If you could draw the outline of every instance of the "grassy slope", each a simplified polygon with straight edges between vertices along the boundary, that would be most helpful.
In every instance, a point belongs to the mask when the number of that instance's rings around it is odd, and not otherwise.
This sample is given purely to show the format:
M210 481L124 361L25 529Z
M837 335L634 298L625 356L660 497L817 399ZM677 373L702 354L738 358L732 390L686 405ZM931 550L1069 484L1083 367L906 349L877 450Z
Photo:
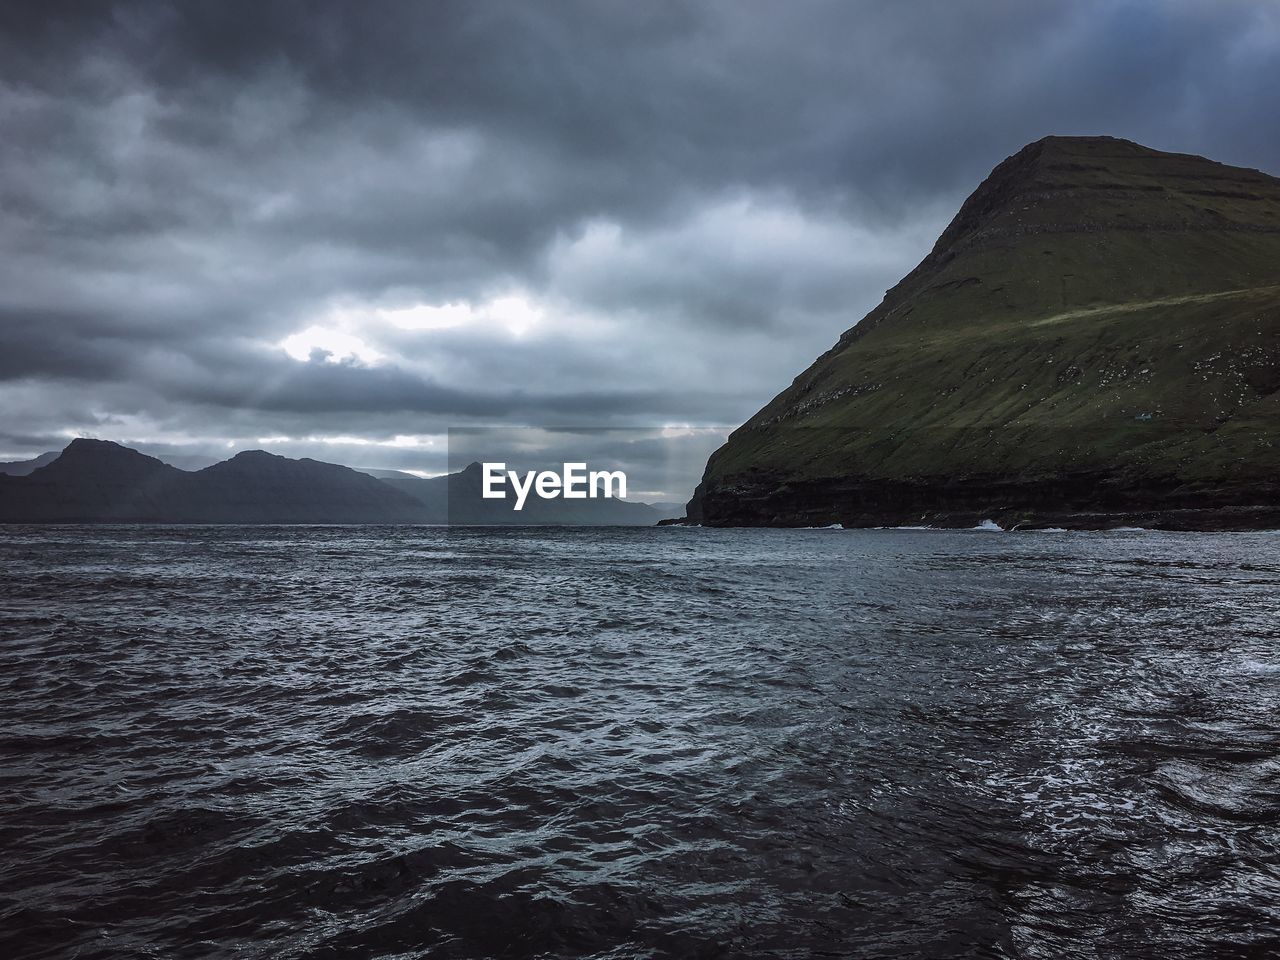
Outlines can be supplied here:
M886 301L730 439L708 464L708 481L734 484L746 471L784 478L845 477L939 479L991 475L1031 479L1098 469L1125 475L1178 477L1192 482L1277 476L1280 461L1280 181L1263 175L1109 139L1054 139L1033 145L1000 166L967 203L928 259L885 297Z

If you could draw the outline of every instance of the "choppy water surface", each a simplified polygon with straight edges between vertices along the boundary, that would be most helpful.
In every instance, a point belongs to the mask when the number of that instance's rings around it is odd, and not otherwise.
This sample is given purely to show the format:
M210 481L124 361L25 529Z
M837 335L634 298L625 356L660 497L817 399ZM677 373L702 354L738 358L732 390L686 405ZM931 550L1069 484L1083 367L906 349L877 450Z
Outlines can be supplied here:
M1268 956L1280 944L1280 536L867 531L455 530L400 528L44 528L0 529L0 956L21 957L1155 957Z

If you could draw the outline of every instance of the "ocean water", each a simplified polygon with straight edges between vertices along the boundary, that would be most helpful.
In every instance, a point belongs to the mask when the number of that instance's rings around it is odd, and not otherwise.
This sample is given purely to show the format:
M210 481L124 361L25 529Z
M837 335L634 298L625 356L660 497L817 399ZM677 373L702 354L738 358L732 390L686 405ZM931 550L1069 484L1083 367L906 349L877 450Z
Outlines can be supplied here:
M335 527L16 527L0 530L0 956L9 958L670 957L1259 957L1280 955L1280 535L647 529L586 530Z

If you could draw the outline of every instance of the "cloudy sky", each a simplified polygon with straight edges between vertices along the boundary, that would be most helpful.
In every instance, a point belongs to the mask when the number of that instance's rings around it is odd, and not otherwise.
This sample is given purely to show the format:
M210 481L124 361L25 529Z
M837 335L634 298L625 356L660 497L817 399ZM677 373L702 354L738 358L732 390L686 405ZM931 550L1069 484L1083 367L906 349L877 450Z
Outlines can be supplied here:
M118 440L156 453L213 457L246 447L363 465L441 470L446 429L487 423L659 428L705 457L706 438L752 414L860 318L924 254L964 197L1000 159L1045 134L1108 134L1280 173L1280 4L1265 0L893 2L724 0L720 2L315 2L41 3L0 5L0 460L37 454L80 434Z

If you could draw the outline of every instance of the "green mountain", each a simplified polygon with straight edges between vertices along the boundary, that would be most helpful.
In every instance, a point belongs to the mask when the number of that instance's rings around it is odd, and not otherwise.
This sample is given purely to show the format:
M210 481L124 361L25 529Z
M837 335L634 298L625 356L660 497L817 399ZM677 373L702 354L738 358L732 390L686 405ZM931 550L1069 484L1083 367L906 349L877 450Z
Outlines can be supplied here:
M688 511L689 520L714 525L969 525L990 517L1005 526L1280 527L1280 180L1256 171L1226 166L1200 157L1160 152L1120 139L1048 137L1001 162L963 205L928 256L812 366L732 435L712 457Z

